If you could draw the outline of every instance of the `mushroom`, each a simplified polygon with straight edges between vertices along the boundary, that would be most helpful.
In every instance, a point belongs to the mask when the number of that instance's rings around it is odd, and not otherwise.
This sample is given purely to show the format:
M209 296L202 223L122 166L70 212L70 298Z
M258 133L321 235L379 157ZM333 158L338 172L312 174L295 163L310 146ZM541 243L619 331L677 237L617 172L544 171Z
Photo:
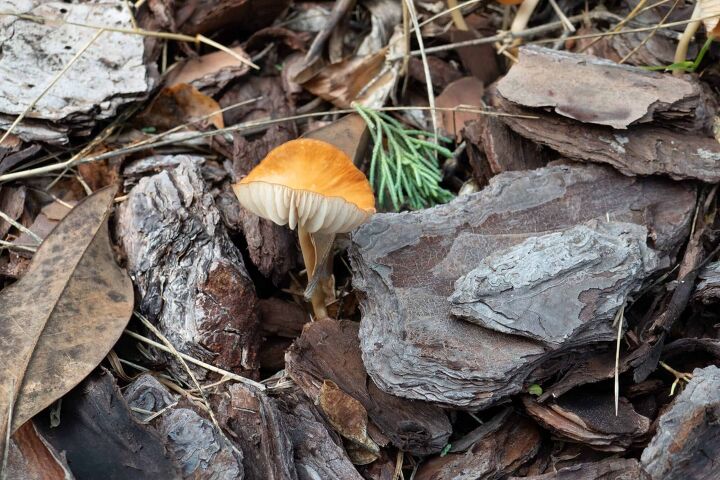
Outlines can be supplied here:
M336 234L349 232L367 220L375 211L375 201L371 186L365 176L343 151L329 143L318 140L305 138L287 142L274 149L244 178L233 185L233 190L242 206L259 216L271 220L279 225L288 225L292 230L297 227L300 246L308 277L308 287L304 295L311 301L316 318L327 317L323 282L330 278L330 251Z

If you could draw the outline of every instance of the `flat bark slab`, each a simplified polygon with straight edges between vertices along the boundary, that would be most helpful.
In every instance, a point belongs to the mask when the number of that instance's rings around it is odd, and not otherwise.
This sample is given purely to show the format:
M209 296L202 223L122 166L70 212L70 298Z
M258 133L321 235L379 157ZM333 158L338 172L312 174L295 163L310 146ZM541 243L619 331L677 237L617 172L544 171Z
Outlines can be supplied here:
M426 403L411 401L388 394L379 389L367 376L361 357L358 336L358 324L350 321L337 321L326 319L307 324L302 335L286 353L286 368L288 373L313 402L319 397L321 387L326 380L333 382L344 392L360 402L367 412L370 421L383 435L374 437L371 429L370 434L377 443L383 445L389 441L402 450L418 455L424 455L440 452L447 442L452 429L444 410ZM384 442L382 436L388 437Z
M480 261L479 266L457 280L454 291L449 298L452 314L489 329L532 339L556 348L569 342L588 343L599 338L604 339L612 334L611 321L630 293L637 291L646 277L664 265L652 249L647 247L647 229L638 224L593 221L563 231L529 238L520 244L494 252Z
M541 145L546 146L575 161L608 164L628 176L665 175L675 179L695 179L713 183L720 181L720 143L712 137L692 134L654 125L643 125L620 131L608 127L580 123L558 115L520 108L498 97L495 104L506 113L532 115L540 118L532 119L504 116L501 120L518 134Z
M720 471L718 460L720 456L720 422L720 368L711 365L705 368L694 370L692 379L677 397L669 410L660 417L656 433L650 443L642 453L641 462L653 480L716 479Z
M156 380L152 375L143 374L130 384L124 394L125 399L130 407L143 410L143 414L134 411L135 416L146 424L150 420L150 424L159 435L174 463L180 467L183 479L202 480L240 480L244 478L243 459L242 451L233 448L213 423L199 414L194 408L180 406L170 391Z
M560 115L582 122L608 126L618 129L624 129L634 124L646 123L654 120L669 121L692 130L702 130L714 114L715 106L704 92L701 84L686 77L677 77L620 64L592 56L561 51L535 46L529 46L520 48L519 61L498 84L498 90L503 97L521 106L550 108Z
M650 476L645 472L640 464L636 459L611 458L596 462L579 464L563 468L556 472L524 477L521 478L524 480L605 480L611 479L620 480L650 480ZM508 480L520 480L521 477L512 477Z
M24 139L63 143L67 141L66 130L89 129L95 121L114 117L119 107L129 102L143 99L153 86L153 81L143 58L145 50L142 36L108 31L100 35L78 60L63 74L55 85L39 100L16 133ZM35 100L51 81L95 34L97 30L67 23L38 22L7 15L0 18L0 79L0 128L6 127ZM5 10L37 16L49 19L133 29L129 10L111 2L84 3L44 2L37 0L6 0L4 4Z
M353 285L360 293L363 316L360 329L360 343L367 372L380 388L393 395L464 407L486 407L520 391L526 378L546 359L583 345L582 341L554 346L501 331L487 329L454 317L448 297L453 295L455 282L478 266L483 259L492 253L515 246L530 238L563 231L594 219L637 224L647 228L657 256L670 257L685 238L695 202L695 193L691 187L657 178L632 179L600 166L556 165L528 172L507 172L494 177L487 188L476 194L461 197L448 204L425 210L398 214L377 214L353 233L350 254L354 272ZM612 340L612 334L594 335L593 342Z
M252 373L258 368L257 357L260 341L256 308L257 300L253 284L246 270L240 253L230 239L214 201L201 176L199 163L189 158L181 158L177 167L140 180L119 208L116 230L119 239L127 255L127 266L139 294L139 309L159 327L176 349L229 371ZM185 375L184 368L176 366L177 373ZM204 371L198 370L198 375L205 375Z
M545 404L541 404L531 397L525 396L521 399L528 414L553 433L554 436L563 440L585 444L597 450L616 452L623 452L632 445L633 441L640 438L648 432L651 420L637 413L630 402L623 398L619 399L617 417L614 408L614 397L611 393L603 394L592 392L573 391Z
M479 432L475 436L474 442L462 453L450 453L442 457L434 457L422 463L414 478L418 480L474 480L479 478L491 480L504 477L534 457L541 445L541 432L532 421L513 413L508 415L500 415L478 428Z
M124 399L111 374L104 369L98 374L94 374L63 398L60 424L52 429L47 421L37 422L36 426L55 449L65 454L68 465L77 479L95 479L100 471L105 479L123 479L127 478L152 480L180 478L180 472L160 438L152 428L139 422L134 416Z

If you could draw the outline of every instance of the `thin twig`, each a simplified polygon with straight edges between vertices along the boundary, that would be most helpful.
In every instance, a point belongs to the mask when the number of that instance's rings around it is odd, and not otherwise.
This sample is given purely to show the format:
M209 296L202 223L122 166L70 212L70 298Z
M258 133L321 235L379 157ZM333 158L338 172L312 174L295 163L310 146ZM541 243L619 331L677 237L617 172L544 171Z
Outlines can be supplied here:
M230 378L241 383L254 387L260 390L266 390L265 386L248 378L240 376L194 358L181 352L176 353L184 360L191 363L213 372L228 376ZM159 343L145 337L135 332L126 329L124 333L142 342L154 347L167 353L174 353L169 348Z
M623 304L615 315L615 323L617 323L617 336L615 360L614 381L614 391L615 411L615 415L618 416L619 408L619 373L620 353L620 349L624 317L625 304Z
M14 121L0 139L0 144L2 144L7 137L13 130L44 96L60 79L69 69L85 52L97 39L105 30L100 28L91 38L73 57L53 78L51 81Z
M14 227L25 233L37 242L38 246L41 242L42 244L43 239L26 227L10 217L6 214L0 210L0 217Z

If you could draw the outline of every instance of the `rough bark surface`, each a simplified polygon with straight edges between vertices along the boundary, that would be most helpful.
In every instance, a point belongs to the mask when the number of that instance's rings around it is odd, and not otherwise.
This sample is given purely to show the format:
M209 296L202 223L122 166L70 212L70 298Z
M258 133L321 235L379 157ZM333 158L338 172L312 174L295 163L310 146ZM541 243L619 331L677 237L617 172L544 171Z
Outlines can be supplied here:
M201 178L199 164L188 159L182 159L178 167L141 180L129 193L127 201L120 205L117 224L117 236L126 250L128 269L140 294L139 303L142 312L159 325L161 330L178 350L228 370L251 373L257 369L257 352L259 347L258 322L254 286L245 269L241 255L229 238L213 200ZM181 366L176 371L184 373Z
M264 394L253 390L241 384L234 384L215 396L213 407L219 422L229 432L244 454L243 466L246 477L250 479L279 480L298 480L293 454L293 444L285 422L283 413L278 409L276 403Z
M639 462L635 459L614 458L610 458L598 462L575 465L563 468L555 472L532 476L522 477L525 480L650 480L650 476L645 472ZM512 477L508 480L520 480L520 477Z
M463 137L467 145L468 157L473 170L473 175L480 185L485 185L490 178L502 172L534 169L544 166L542 154L538 146L509 129L500 119L492 116L484 116L479 119L465 124L463 131Z
M511 473L521 465L533 458L540 448L541 440L540 431L532 421L515 414L501 416L498 421L492 420L481 427L482 432L478 434L476 440L464 453L451 453L442 457L435 457L423 463L414 478L418 480L474 480L480 478L490 480L502 478Z
M105 370L98 375L93 375L63 399L61 423L52 429L47 421L38 422L37 427L53 447L66 455L68 465L78 480L97 478L98 472L103 472L103 479L118 480L130 478L151 480L180 478L180 473L158 435L149 427L136 420L124 399L111 374Z
M340 438L332 434L319 411L299 389L295 389L288 391L283 391L276 401L279 408L282 412L285 425L292 443L295 466L299 480L361 480L362 476L358 472L349 459L343 447Z
M171 458L182 469L182 478L197 480L240 480L244 478L243 461L242 453L230 445L212 422L201 416L193 409L178 406L171 393L151 375L146 374L141 376L132 383L125 392L124 396L129 405L152 413L163 412L150 423L159 434ZM141 422L152 415L134 412Z
M716 261L705 266L699 273L699 281L696 287L693 295L695 300L701 301L704 303L710 303L717 302L720 297L720 261Z
M720 433L720 368L712 365L705 368L694 370L692 379L677 397L669 411L660 417L656 434L642 454L641 461L644 467L654 480L683 480L687 479L708 480L717 479L720 471L720 443L718 439Z
M701 84L686 77L677 77L619 64L596 57L533 46L520 48L519 61L498 84L498 90L503 97L517 104L527 107L550 107L558 114L583 122L623 129L633 124L646 123L654 120L670 122L691 130L704 130L714 115L715 106L704 93Z
M641 125L620 131L606 126L584 124L558 115L520 108L500 99L496 104L506 113L533 115L540 119L532 119L504 116L501 120L518 134L541 145L547 146L569 158L581 162L591 162L609 164L628 176L643 175L667 175L675 179L696 179L712 183L720 182L720 144L711 136L695 135L655 125Z
M152 87L152 81L143 59L144 49L142 36L105 31L60 79L48 93L41 97L28 116L31 120L15 131L22 139L67 143L66 129L81 130L92 126L96 119L114 118L118 108L126 103L143 98ZM5 128L38 97L54 77L95 34L96 30L62 22L54 23L28 21L13 15L5 15L0 20L0 79L0 128ZM4 10L52 19L129 29L133 27L128 9L118 8L112 2L80 3L46 2L31 0L4 0Z
M650 420L636 412L631 404L624 397L619 399L617 417L614 410L614 396L610 394L572 392L546 404L541 404L532 398L527 396L522 399L527 412L556 436L564 440L582 443L598 450L618 452L625 451L633 441L646 433L650 426Z
M632 223L646 227L658 256L672 255L685 237L695 202L695 193L691 187L655 178L642 180L624 177L604 167L558 165L527 172L510 172L496 176L482 192L458 198L449 204L422 211L397 214L377 214L354 233L350 253L354 271L353 285L361 293L363 316L360 331L360 342L367 371L380 388L394 395L460 406L485 407L521 390L524 380L544 360L570 346L549 349L533 340L490 330L453 318L447 298L453 293L455 281L472 270L489 254L518 244L531 237L562 231L593 219ZM594 341L611 340L612 336L598 336Z
M358 339L358 325L354 322L325 319L308 324L300 337L286 355L286 370L310 399L317 399L324 380L333 381L340 389L360 402L367 412L370 420L397 447L410 453L421 455L439 452L446 444L451 432L451 427L446 415L440 408L421 402L409 401L383 392L368 378L362 362ZM371 429L370 434L377 443L383 445L388 442L374 436Z
M530 238L517 245L497 251L481 260L479 266L455 281L455 290L449 298L452 314L491 330L520 336L535 340L554 348L566 343L588 343L598 338L606 339L613 334L612 320L629 295L640 287L647 276L668 263L659 261L654 251L646 246L647 232L645 227L637 224L594 221L562 231Z

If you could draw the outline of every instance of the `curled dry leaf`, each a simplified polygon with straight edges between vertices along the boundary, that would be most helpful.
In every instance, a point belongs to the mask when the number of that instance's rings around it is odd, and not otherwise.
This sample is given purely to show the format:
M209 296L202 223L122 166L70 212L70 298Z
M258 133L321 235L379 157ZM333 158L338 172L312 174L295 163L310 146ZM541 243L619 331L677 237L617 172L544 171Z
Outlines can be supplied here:
M210 88L221 89L230 81L248 72L249 68L246 64L241 63L234 57L223 51L216 51L199 57L190 59L171 72L167 84L172 86L185 83L199 89ZM246 59L250 63L250 58L240 46L230 49L236 54Z
M461 107L479 109L483 109L483 101L484 87L482 82L474 77L463 77L449 84L437 98L436 103L436 107L456 109ZM443 127L446 132L454 135L458 141L461 137L461 132L467 122L476 120L482 115L465 111L442 111L441 116Z
M367 464L377 459L379 455L379 447L367 434L368 417L367 412L360 402L340 389L337 384L329 380L324 380L317 401L333 427L343 437L354 444L346 449L354 464Z
M221 108L215 100L203 94L194 87L185 83L178 83L170 87L164 88L152 102L148 109L141 114L138 120L145 127L153 127L164 130L172 128L182 124L194 122L203 123L210 123L217 128L224 128L224 123Z
M720 33L720 0L698 0L699 18L704 18L703 23L706 29L708 37L717 37Z
M73 480L73 476L67 465L63 455L59 454L36 429L32 422L27 422L12 436L8 452L6 478L11 479L36 480Z
M61 221L40 246L23 278L0 293L0 345L0 369L4 372L0 379L0 433L6 430L10 410L13 405L12 431L66 393L85 377L97 366L120 336L132 313L133 293L130 277L115 263L108 235L107 217L116 189L107 187L84 199Z

